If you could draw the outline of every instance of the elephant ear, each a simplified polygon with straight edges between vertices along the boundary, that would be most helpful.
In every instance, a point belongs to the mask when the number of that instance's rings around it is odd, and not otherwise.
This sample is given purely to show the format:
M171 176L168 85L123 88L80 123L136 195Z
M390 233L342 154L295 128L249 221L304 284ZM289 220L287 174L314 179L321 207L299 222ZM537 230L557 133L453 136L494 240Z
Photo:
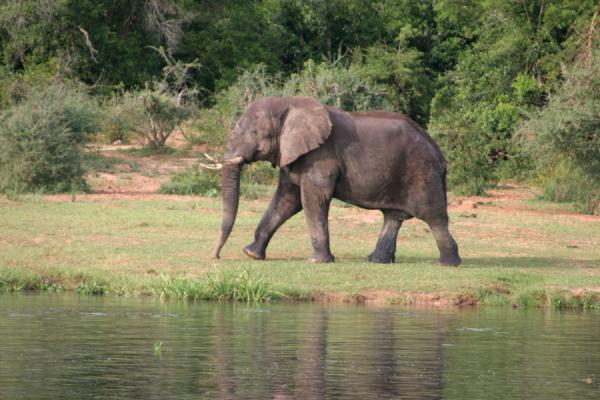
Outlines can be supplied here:
M322 104L311 98L303 98L302 101L298 102L290 107L287 112L281 129L279 149L280 153L279 166L284 167L290 164L303 155L317 148L326 141L330 134L332 126L327 110Z

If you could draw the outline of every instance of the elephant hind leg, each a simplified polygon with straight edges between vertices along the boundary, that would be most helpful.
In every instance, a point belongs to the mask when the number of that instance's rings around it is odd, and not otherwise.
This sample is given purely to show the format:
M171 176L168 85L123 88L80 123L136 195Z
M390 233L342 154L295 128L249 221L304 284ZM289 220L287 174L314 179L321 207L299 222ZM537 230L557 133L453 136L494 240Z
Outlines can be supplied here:
M398 218L390 212L383 211L384 217L384 223L377 242L375 250L367 257L370 262L381 263L393 263L395 260L396 244L398 232L402 224L403 220Z
M424 220L428 224L435 239L440 253L439 264L443 266L457 266L461 264L461 259L459 255L458 247L456 242L449 231L448 226L448 218L446 214L442 217Z

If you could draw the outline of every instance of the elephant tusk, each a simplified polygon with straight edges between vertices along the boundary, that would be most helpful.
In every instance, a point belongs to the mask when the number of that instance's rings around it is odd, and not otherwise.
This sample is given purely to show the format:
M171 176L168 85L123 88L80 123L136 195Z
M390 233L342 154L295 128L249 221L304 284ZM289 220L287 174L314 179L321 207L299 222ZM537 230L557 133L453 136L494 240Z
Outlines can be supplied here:
M200 166L206 169L213 170L219 170L223 168L223 165L220 163L211 164L199 163Z
M215 162L213 163L217 163L219 162L208 154L207 153L203 153L204 156L210 161Z
M205 152L204 154L212 163L197 163L202 167L206 169L214 170L218 170L222 169L226 165L236 165L242 163L244 160L244 158L240 156L235 157L229 160L222 161L218 161L207 154Z
M234 165L241 164L243 161L244 163L244 158L242 156L238 156L231 159L223 161L222 162L223 165Z

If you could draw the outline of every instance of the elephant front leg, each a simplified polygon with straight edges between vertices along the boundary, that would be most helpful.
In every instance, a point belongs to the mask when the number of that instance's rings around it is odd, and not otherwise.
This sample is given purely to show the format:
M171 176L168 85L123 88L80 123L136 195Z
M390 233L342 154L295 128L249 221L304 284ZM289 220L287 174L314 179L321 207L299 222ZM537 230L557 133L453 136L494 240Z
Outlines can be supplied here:
M255 232L254 238L254 242L244 248L244 252L249 256L255 259L264 259L266 256L266 248L273 235L282 224L302 209L300 190L299 186L293 184L285 173L281 171L277 189L268 208L262 218Z
M331 253L330 249L328 225L328 213L332 195L332 189L320 187L310 183L304 183L301 188L301 199L305 214L309 230L314 253L309 259L310 263L329 262L334 262L334 257Z

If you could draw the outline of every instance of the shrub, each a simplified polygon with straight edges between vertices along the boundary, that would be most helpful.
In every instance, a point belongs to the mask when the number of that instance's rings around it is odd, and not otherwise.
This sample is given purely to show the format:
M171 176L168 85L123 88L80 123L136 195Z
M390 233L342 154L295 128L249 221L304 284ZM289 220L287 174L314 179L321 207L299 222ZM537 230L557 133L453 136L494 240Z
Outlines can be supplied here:
M119 98L113 98L107 108L103 121L103 126L105 133L110 141L127 139L128 132L135 133L145 139L146 143L153 149L161 149L175 128L179 127L192 116L197 99L198 91L194 86L190 86L191 71L201 66L195 61L188 63L174 60L170 54L161 47L155 49L167 64L163 69L162 80L156 80L146 84L146 88L136 93L130 91Z
M582 210L589 212L600 212L600 145L600 79L600 50L590 51L587 59L583 59L566 72L566 79L562 87L551 98L546 108L531 115L529 120L520 127L516 136L518 141L532 157L536 164L538 175L542 183L545 195L548 199L558 201L575 201Z
M577 209L582 212L592 214L600 214L600 183L595 179L579 167L570 159L557 156L552 162L547 164L544 168L538 165L538 181L543 191L541 197L549 201L574 203Z
M59 70L56 59L41 64L29 65L22 71L18 73L12 72L9 68L0 65L0 109L5 109L18 104L25 100L30 90L33 89L39 90L52 85L56 80Z
M270 162L256 162L251 164L244 167L241 179L242 179L242 183L250 183L262 185L270 185L276 183L279 175L279 171L271 166Z
M278 76L270 76L263 65L259 65L242 73L237 82L217 95L215 106L202 112L195 124L196 130L200 131L202 140L210 145L219 145L225 143L228 132L232 130L235 124L249 103L257 98L267 96L294 96L299 95L315 97L325 104L332 105L350 111L363 111L375 109L392 109L391 105L387 100L387 89L385 85L375 83L366 74L365 69L356 65L344 65L340 62L336 63L326 62L318 64L309 59L305 64L301 72L292 75L285 81Z
M179 102L178 95L171 93L163 84L155 84L155 86L147 88L137 93L126 93L118 99L114 99L106 110L103 120L103 129L107 138L116 140L126 138L128 133L132 133L142 137L151 148L158 149L164 147L166 141L173 131L189 118L192 114L191 106Z
M213 197L221 194L220 178L220 172L203 169L196 165L174 175L169 181L162 184L159 191L164 194L193 195L199 195ZM241 181L240 195L247 199L256 199L265 197L272 192L271 188L276 181L278 176L278 171L265 162L257 162L245 167L242 174Z
M434 89L434 77L427 69L423 60L423 54L415 49L404 48L392 50L384 46L373 46L363 50L355 51L353 57L355 61L348 72L359 81L373 82L377 85L370 84L369 86L377 88L384 95L369 96L370 100L369 108L384 108L397 110L402 112L421 124L426 123L429 118L430 107ZM381 104L372 104L378 97Z
M0 192L15 192L36 190L65 191L85 188L80 148L90 134L97 130L98 115L96 103L89 98L82 89L56 83L45 89L29 92L25 100L21 104L10 109L0 118Z
M119 140L123 143L129 143L129 132L134 132L141 116L138 112L137 105L131 94L127 93L120 97L114 96L104 105L101 116L100 128L106 142L110 144Z
M159 189L160 193L167 194L190 195L200 195L212 197L217 196L220 192L220 174L216 172L202 169L198 166L194 166L176 174L167 182L163 183Z
M271 95L282 95L281 84L278 78L267 74L266 69L264 65L258 65L253 68L242 72L236 83L216 95L215 104L212 108L204 110L199 115L194 124L195 129L201 132L201 139L206 143L213 145L217 145L224 144L228 134L233 128L248 104L256 98Z
M142 132L152 147L157 148L162 147L175 128L190 117L191 113L190 109L180 104L176 96L160 88L152 90L147 89L140 94L141 103L144 117L143 122L137 130L138 132Z
M315 97L323 103L349 111L364 111L376 109L393 109L387 99L389 90L385 85L375 83L367 74L365 69L353 64L345 65L340 61L333 63L324 62L317 64L310 58L304 65L300 73L292 75L284 84L282 93L288 95L299 95Z
M449 118L437 120L441 122L432 127L432 132L440 146L444 149L444 154L449 164L448 181L449 189L459 195L484 195L486 190L495 185L497 180L493 160L489 157L491 144L491 138L468 121L453 120Z

